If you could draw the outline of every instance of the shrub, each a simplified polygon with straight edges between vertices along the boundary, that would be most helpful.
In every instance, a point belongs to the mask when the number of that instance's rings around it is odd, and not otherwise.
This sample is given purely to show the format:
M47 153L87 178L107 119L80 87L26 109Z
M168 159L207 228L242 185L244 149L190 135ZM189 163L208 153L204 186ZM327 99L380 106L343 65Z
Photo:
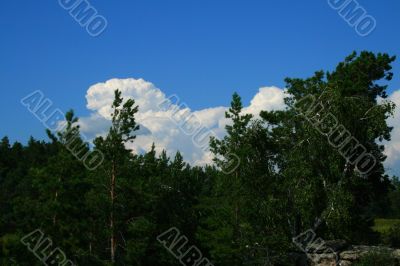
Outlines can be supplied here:
M368 254L361 257L360 260L353 264L355 266L398 266L400 265L398 261L388 252L371 252L373 253L368 253Z
M382 234L382 239L384 244L395 248L399 248L400 246L400 223L397 223L394 225L387 231Z

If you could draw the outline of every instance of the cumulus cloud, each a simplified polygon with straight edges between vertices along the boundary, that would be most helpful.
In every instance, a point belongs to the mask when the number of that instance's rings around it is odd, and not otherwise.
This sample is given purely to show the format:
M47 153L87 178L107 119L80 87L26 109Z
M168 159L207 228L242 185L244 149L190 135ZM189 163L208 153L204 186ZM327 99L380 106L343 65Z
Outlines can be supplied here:
M165 149L168 155L172 156L179 150L187 161L193 164L202 165L212 162L212 155L208 148L208 138L212 135L222 139L225 133L225 127L228 122L225 116L226 106L220 106L197 110L192 110L185 104L184 100L175 95L167 96L152 83L141 79L127 78L129 79L111 79L105 82L92 85L88 90L86 96L88 109L92 111L91 116L80 118L81 130L89 139L101 135L105 135L110 127L111 107L114 97L114 90L119 89L125 99L133 97L140 108L136 118L140 126L135 142L129 145L135 152L140 153L148 151L154 142L158 153ZM249 105L244 107L243 112L252 114L257 118L261 110L279 110L284 108L285 90L273 86L260 88L251 101ZM400 175L400 112L396 112L394 116L387 121L394 128L391 141L385 143L385 153L388 157L385 163L386 168L390 174ZM400 108L400 90L393 92L388 99L392 101ZM193 129L202 128L199 134L193 134Z
M87 108L96 112L106 118L110 119L111 107L114 97L114 91L119 88L124 98L134 98L136 102L140 107L140 112L143 113L154 111L159 111L157 105L165 99L165 94L163 93L151 83L141 79L127 78L129 79L112 79L102 83L98 83L92 86L88 89L86 97L87 101Z
M123 98L134 98L139 107L139 111L136 118L141 128L137 133L137 139L128 146L138 153L148 151L154 142L158 153L165 149L168 155L172 156L179 150L187 161L193 164L202 165L211 162L212 156L208 148L208 140L211 135L221 138L225 135L225 126L228 122L225 118L225 111L229 108L224 106L214 107L193 111L177 95L167 96L150 82L140 79L127 78L129 79L112 79L105 82L92 85L88 90L86 96L88 109L92 111L91 115L80 120L82 133L91 138L106 133L110 125L111 104L114 98L114 91L119 88ZM264 87L259 89L258 93L254 96L249 105L244 108L244 113L250 113L257 117L261 110L275 110L284 108L284 90L276 87ZM193 130L198 128L202 130Z
M244 112L252 114L257 117L261 111L266 110L270 111L273 110L278 110L283 109L284 105L284 90L273 86L274 87L266 87L260 88L258 93L255 95L251 101L250 106L244 108Z

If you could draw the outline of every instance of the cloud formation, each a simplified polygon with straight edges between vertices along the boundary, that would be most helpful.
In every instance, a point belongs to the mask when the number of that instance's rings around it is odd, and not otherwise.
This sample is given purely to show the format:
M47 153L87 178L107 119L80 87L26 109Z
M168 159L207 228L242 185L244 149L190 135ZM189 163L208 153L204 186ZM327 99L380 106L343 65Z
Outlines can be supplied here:
M141 127L133 144L129 144L134 151L139 153L148 151L154 142L158 153L165 149L168 155L172 156L179 150L187 161L193 164L202 165L211 162L212 157L208 149L208 136L214 135L220 138L224 137L226 123L225 112L228 108L224 106L215 107L193 111L177 95L167 96L150 82L140 79L127 78L129 79L112 79L105 82L92 85L88 90L86 96L88 109L92 111L91 115L80 120L82 134L83 133L90 138L105 134L110 126L111 105L114 97L114 90L119 89L123 98L134 98L139 107L139 111L136 118ZM274 110L284 108L284 91L276 87L264 87L252 98L250 105L244 108L244 112L257 116L261 110ZM202 134L204 138L202 141L193 141L194 138L201 137L190 134L190 129L199 128L199 123L203 130Z
M175 95L167 96L152 83L141 79L127 78L129 79L111 79L105 82L92 85L86 93L87 106L92 112L90 116L81 118L80 122L82 133L91 138L101 135L105 135L110 125L111 106L114 96L114 90L119 89L123 98L134 98L139 107L139 111L136 117L141 129L137 132L137 137L133 144L128 144L135 152L140 153L148 151L154 142L158 153L166 149L168 156L173 156L179 150L187 161L192 164L203 165L212 162L212 156L208 148L208 137L213 135L221 139L225 133L225 126L228 122L224 115L228 108L224 106L212 107L199 110L191 110L179 96ZM257 118L261 110L280 110L284 108L285 90L272 86L260 88L251 101L249 105L244 107L243 112L252 114ZM400 156L400 113L396 112L394 117L388 120L389 125L393 126L392 140L386 144L385 153L388 157L385 164L390 174L400 175L400 166L399 162ZM400 90L391 94L388 99L400 106ZM203 129L202 136L189 133L200 125ZM204 139L198 141L202 137Z

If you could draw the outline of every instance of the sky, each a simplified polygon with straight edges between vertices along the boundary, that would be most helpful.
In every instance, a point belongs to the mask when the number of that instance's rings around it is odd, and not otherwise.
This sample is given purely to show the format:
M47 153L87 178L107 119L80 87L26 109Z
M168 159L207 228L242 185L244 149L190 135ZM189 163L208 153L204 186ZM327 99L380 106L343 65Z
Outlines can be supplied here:
M0 77L3 93L0 98L1 126L0 135L24 142L31 136L45 140L45 127L21 103L21 99L35 90L40 90L46 98L52 101L53 107L64 111L73 108L82 121L83 131L90 137L102 133L107 126L107 116L104 111L112 96L109 91L117 87L123 90L125 96L138 98L141 105L140 122L143 126L143 134L136 148L145 150L152 141L171 152L177 149L182 150L190 162L207 161L207 153L189 143L191 139L182 135L166 118L168 111L160 112L154 99L161 101L174 94L216 134L222 136L225 123L223 116L224 108L229 105L232 93L236 91L241 95L248 112L255 113L262 109L278 109L282 107L282 91L285 87L284 78L289 77L307 78L318 70L331 70L352 51L367 50L399 55L400 37L398 33L400 2L396 0L359 0L358 4L376 21L376 28L364 38L340 16L339 12L330 6L331 1L323 0L297 1L289 0L271 1L263 0L245 1L205 0L201 1L121 0L117 1L95 0L86 1L108 22L104 32L95 37L90 35L85 26L81 26L63 5L72 0L52 0L30 1L15 0L0 2ZM395 171L400 168L400 131L394 131L391 146L387 148L391 156L387 167ZM388 90L393 100L400 102L400 63L393 63L394 79L390 82ZM400 117L395 117L391 123L400 125Z

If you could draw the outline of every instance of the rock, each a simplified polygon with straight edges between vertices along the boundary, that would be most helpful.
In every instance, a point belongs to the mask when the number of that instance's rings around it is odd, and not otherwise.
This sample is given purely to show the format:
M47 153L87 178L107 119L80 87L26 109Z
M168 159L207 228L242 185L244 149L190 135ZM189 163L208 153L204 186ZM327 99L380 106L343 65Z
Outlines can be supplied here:
M351 266L355 262L365 255L369 253L377 253L392 254L395 259L400 263L400 249L394 249L386 247L378 246L374 246L356 245L352 246L348 245L345 241L341 240L335 240L333 241L329 241L317 243L314 243L307 247L307 263L303 260L300 262L298 258L296 265L307 266Z
M336 262L338 259L337 255L334 253L329 253L327 254L309 254L310 265L315 266L336 266Z
M346 249L349 246L346 241L342 240L329 240L331 241L326 241L320 242L316 241L311 244L307 246L308 253L320 253L318 254L327 253L332 253Z
M361 256L360 252L355 250L348 250L341 252L339 256L341 260L354 261L360 258Z
M397 249L393 251L392 254L395 258L400 259L400 249Z

